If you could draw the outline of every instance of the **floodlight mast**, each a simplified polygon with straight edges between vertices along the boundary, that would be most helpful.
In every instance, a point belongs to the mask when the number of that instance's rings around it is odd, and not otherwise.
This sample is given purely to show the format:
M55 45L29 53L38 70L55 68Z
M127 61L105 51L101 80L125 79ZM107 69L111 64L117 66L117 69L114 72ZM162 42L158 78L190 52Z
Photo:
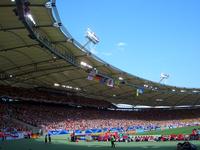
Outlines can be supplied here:
M169 77L169 74L161 73L160 78L159 84L160 83L165 80L166 83L166 81Z
M88 40L84 45L83 47L86 47L89 43L93 43L94 45L98 44L100 40L99 39L96 35L95 32L94 32L89 28L87 28L86 35L85 36Z

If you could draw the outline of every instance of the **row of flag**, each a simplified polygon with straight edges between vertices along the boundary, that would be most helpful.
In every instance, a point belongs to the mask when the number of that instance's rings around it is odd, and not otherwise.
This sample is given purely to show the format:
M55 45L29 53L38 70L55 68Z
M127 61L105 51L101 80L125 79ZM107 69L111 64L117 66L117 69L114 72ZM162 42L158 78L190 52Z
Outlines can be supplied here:
M125 84L127 83L123 80L115 79L102 75L98 73L98 70L94 69L92 69L89 73L87 79L90 80L94 80L100 83L101 84L105 84L110 87L119 87L120 84ZM136 96L138 96L144 93L144 89L142 86L141 88L137 88L136 91Z
M111 78L109 77L104 76L100 74L99 74L97 70L92 69L89 73L87 79L90 80L94 80L100 83L101 84L105 84L110 87L118 87L120 83L120 80Z

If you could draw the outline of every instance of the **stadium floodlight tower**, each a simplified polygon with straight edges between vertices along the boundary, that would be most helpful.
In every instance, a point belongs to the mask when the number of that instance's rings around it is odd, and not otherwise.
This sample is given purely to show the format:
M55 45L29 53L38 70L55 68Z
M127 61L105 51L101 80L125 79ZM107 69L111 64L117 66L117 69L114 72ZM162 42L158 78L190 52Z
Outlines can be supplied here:
M98 44L100 40L99 39L96 35L95 32L94 32L89 28L87 28L86 33L86 35L85 36L88 41L84 44L83 48L85 48L88 44L93 43L94 45Z
M161 73L160 75L160 79L159 83L162 83L160 82L165 81L164 83L166 84L166 80L169 78L169 74Z

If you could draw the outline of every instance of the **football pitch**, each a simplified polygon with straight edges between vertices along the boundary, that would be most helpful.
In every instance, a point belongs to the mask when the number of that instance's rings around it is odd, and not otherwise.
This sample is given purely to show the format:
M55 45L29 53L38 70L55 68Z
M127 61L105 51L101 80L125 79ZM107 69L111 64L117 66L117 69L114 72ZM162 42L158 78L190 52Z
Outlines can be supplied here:
M115 148L111 148L111 146L110 142L81 142L73 143L66 140L66 138L62 137L52 137L52 142L50 143L44 143L44 138L40 137L42 138L36 139L26 139L11 141L6 141L0 142L0 150L99 150L108 150L113 149ZM122 142L117 142L116 144L116 148L114 149L123 150L172 150L176 150L176 146L179 141L174 141L172 142L168 141L166 142L132 142L128 143ZM190 142L194 144L200 149L200 141L192 141Z
M111 146L110 142L87 142L83 141L77 142L70 142L69 139L69 135L62 135L58 136L52 136L52 142L50 143L45 143L44 141L44 137L41 137L37 139L27 139L8 141L0 141L0 150L99 150L108 150L113 149L115 148L111 148ZM114 149L123 150L176 150L176 144L180 142L184 142L182 141L167 141L165 142L132 142L128 143L122 142L116 142L116 148ZM179 134L181 133L186 134L190 134L193 128L199 128L199 126L194 126L192 127L185 127L181 128L171 129L160 131L153 131L142 133L140 134L151 135L168 135L173 133L175 134ZM195 144L198 148L200 150L200 141L189 141L193 144Z

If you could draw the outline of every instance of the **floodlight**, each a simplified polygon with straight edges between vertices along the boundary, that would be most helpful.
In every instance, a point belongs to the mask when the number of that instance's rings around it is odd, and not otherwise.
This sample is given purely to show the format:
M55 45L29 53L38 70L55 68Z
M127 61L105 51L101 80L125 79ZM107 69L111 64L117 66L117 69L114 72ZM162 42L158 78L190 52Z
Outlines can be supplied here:
M55 88L56 87L60 86L60 84L56 83L54 83Z
M164 79L165 81L169 78L169 74L161 73L160 75L160 79L159 83L161 83Z
M120 80L123 80L123 78L121 77L117 78Z
M164 73L161 73L160 77L161 75L161 78L167 78L165 79L169 78L169 75Z
M56 22L55 23L54 21L53 26L59 28L61 25L62 27L62 23Z
M47 2L45 5L45 7L49 9L52 8L52 3L51 2Z
M32 15L29 13L26 15L35 26L36 24L35 20L34 20Z
M164 100L159 98L155 100L158 102L162 102Z
M177 90L173 89L171 90L174 92Z
M92 69L90 68L94 68L92 66L82 61L80 63L81 66L86 67Z
M99 43L99 39L96 35L95 32L91 31L91 30L89 27L86 32L86 38L94 44L95 44Z

